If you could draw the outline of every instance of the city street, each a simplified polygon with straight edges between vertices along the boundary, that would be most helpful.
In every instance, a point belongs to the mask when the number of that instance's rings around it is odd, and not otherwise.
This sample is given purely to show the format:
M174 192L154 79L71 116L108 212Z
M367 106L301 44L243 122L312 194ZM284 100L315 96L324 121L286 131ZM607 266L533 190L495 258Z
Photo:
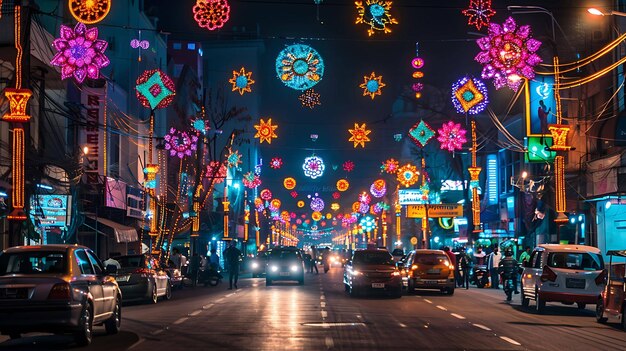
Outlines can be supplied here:
M469 292L458 288L453 296L445 296L432 292L424 292L398 299L379 297L350 298L344 291L341 281L342 268L334 268L327 274L307 275L304 287L289 283L266 287L264 279L247 278L240 281L239 290L227 290L227 282L215 287L188 289L176 291L171 301L161 301L156 305L130 305L123 309L122 331L118 335L106 336L102 328L98 326L93 343L86 350L324 350L420 350L425 349L444 350L626 350L626 334L616 326L596 324L592 305L582 312L573 307L549 303L545 315L537 315L534 311L521 308L518 298L508 305L504 300L504 293L500 290L470 288ZM70 337L29 334L23 339L11 341L2 336L0 346L1 350L40 350L73 348Z

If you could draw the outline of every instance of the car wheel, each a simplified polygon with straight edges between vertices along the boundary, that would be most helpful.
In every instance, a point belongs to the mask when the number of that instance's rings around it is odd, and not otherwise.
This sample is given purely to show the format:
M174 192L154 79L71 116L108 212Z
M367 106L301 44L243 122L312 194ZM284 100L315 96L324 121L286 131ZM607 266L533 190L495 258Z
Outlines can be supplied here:
M411 295L415 294L415 287L412 279L409 279L408 281L407 292L410 296Z
M577 303L577 308L581 310L586 308L586 303Z
M11 339L17 339L21 338L21 333L9 333L10 340Z
M151 292L150 297L148 300L148 303L155 304L158 302L158 294L157 290L156 283L153 283Z
M117 334L119 331L121 324L121 311L120 300L117 296L116 301L114 308L113 314L109 320L108 320L104 323L106 332L108 334Z
M540 296L537 289L537 291L535 293L535 297L536 309L537 313L541 314L543 313L545 309L546 303Z
M455 288L447 288L446 291L448 295L453 295L455 290Z
M83 310L81 316L79 323L80 323L80 327L78 331L74 335L75 342L80 346L86 346L90 344L92 340L93 317L92 316L92 307L90 303L88 303Z
M608 318L604 317L604 307L603 298L600 297L596 305L596 321L599 323L603 323L607 321L607 319Z
M170 300L172 296L172 287L169 281L168 281L166 286L166 290L165 297L164 295L165 300Z
M402 296L402 287L401 287L391 296L394 298L401 298Z

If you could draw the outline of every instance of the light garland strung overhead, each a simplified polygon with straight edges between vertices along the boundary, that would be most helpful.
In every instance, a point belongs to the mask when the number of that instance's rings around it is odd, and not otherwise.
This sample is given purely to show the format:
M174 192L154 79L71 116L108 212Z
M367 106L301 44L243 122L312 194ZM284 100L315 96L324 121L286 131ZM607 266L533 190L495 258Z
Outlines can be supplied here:
M259 138L261 144L265 141L269 144L271 144L273 138L277 138L275 131L278 127L277 125L272 125L272 120L273 119L269 118L266 123L263 119L260 119L260 124L253 126L258 131L254 136L255 138Z
M240 67L242 68L238 71L232 71L233 76L229 81L232 85L232 91L238 91L240 95L245 95L243 94L247 92L251 92L251 85L256 82L251 78L253 72L246 72L244 67Z
M468 17L468 25L474 25L478 31L484 26L487 27L490 22L490 18L497 13L491 7L491 0L470 0L469 8L462 11L462 14Z
M411 186L417 182L419 177L419 173L414 165L407 163L399 168L397 172L397 178L398 182L406 187Z
M462 149L462 145L467 142L466 135L467 131L461 128L461 124L450 121L443 124L440 130L439 128L438 131L439 135L437 139L441 144L441 149L447 150L451 152Z
M372 100L378 95L378 96L382 95L382 88L386 86L382 81L383 76L376 76L375 72L371 72L370 76L364 76L364 82L358 86L363 89L363 96L370 96Z
M103 20L108 14L111 8L111 4L112 0L68 0L68 5L70 13L77 21L86 24L94 24Z
M355 4L357 11L357 16L355 24L365 24L369 27L367 31L369 37L377 31L381 31L386 34L391 32L390 25L395 24L399 24L397 20L391 16L390 12L392 4L392 1L378 0L367 0L363 1L356 1Z
M472 78L467 76L460 79L452 85L452 102L457 112L462 114L464 113L474 115L484 111L488 103L488 92L484 83L478 79Z
M180 159L190 156L197 150L197 144L198 138L196 135L187 133L187 132L178 130L172 127L169 131L169 133L164 136L165 144L165 149L169 150L170 156L176 156Z
M299 102L300 100L302 106L305 107L312 109L317 105L321 105L320 98L320 94L314 91L316 90L312 89L309 89L304 91L304 93L299 96Z
M309 89L321 81L324 73L324 63L322 58L316 50L309 46L301 44L296 44L287 47L280 52L276 59L275 66L278 78L287 86L296 90L305 90Z
M365 143L371 141L368 136L372 131L366 129L366 125L364 122L360 127L358 123L355 122L354 129L347 129L352 136L348 140L354 143L354 148L357 148L357 146L365 147Z
M435 136L435 132L427 123L420 119L420 122L416 124L410 129L408 134L410 139L418 146L423 149L429 141Z
M399 166L399 162L396 160L392 158L390 158L382 163L381 168L381 172L385 172L389 174L396 174L398 170Z
M314 156L309 156L311 157L306 157L302 166L303 171L305 176L312 178L310 179L315 179L323 175L325 169L325 165L323 161L320 157Z
M223 27L225 23L229 20L230 12L230 7L227 0L196 0L196 4L192 9L195 21L197 22L200 27L205 28L212 31Z

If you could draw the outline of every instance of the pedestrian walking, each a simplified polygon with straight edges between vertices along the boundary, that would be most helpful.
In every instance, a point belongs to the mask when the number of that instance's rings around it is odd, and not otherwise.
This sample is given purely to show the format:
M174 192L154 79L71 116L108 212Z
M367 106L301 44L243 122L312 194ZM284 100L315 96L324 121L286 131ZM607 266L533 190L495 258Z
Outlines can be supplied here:
M446 254L447 255L451 265L454 267L458 266L457 265L456 258L455 254L451 251L449 247L448 248L447 246L443 248L443 250Z
M305 269L307 273L311 273L311 263L312 259L310 254L306 253L303 256L304 263L305 265Z
M531 248L528 246L526 246L524 251L521 254L519 258L519 263L520 261L523 265L526 261L527 263L530 259Z
M310 269L310 273L313 273L313 270L315 270L315 273L318 274L320 274L319 273L316 261L317 261L318 256L318 252L316 247L314 246L316 245L312 245L311 248L311 255L312 257Z
M228 248L223 251L223 255L229 274L229 290L232 290L232 288L238 289L237 284L239 275L240 265L242 253L236 246L237 242L236 240L232 240Z
M492 253L489 256L488 260L487 267L490 273L491 279L491 288L495 289L499 289L499 277L498 270L499 264L503 256L500 254L498 246L495 246Z
M465 248L461 248L461 250L458 261L458 265L461 287L466 287L464 288L469 289L469 280L471 264L471 260L467 254Z

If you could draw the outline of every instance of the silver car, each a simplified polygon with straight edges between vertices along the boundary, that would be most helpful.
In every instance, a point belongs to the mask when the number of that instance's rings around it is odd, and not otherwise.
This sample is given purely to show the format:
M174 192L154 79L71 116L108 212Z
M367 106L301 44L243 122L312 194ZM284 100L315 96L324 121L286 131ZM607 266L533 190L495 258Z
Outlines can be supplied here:
M13 338L19 338L22 333L37 332L72 333L78 345L88 345L92 339L92 330L94 325L104 325L108 334L118 333L121 322L121 294L115 279L110 275L116 272L116 266L110 266L105 270L101 262L91 250L85 247L74 245L42 245L10 248L0 253L0 332Z

